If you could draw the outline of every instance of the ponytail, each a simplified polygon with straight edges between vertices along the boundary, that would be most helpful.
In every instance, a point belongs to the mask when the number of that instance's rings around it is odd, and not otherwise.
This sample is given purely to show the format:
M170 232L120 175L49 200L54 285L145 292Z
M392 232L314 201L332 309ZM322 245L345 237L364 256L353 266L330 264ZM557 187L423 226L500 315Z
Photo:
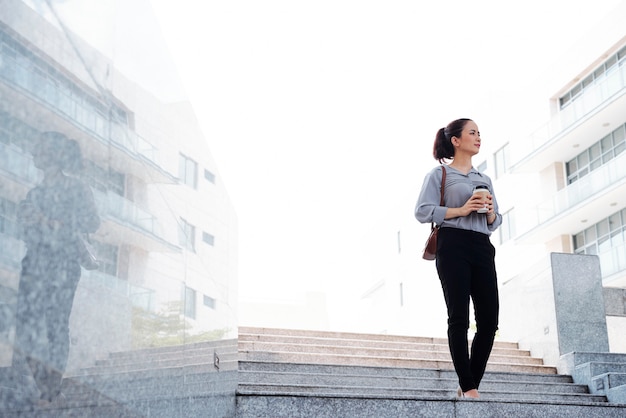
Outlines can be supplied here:
M460 137L465 125L472 119L462 118L451 122L445 127L438 130L435 139L433 147L433 157L440 163L444 163L444 160L448 159L449 160L454 158L455 149L451 141L451 137Z

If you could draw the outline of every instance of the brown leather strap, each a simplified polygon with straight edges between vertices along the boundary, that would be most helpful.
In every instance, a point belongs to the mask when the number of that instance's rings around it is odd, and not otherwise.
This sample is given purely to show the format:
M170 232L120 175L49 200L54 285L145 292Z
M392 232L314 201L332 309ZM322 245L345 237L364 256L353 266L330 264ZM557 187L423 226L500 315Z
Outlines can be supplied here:
M446 175L446 170L445 165L441 164L442 170L442 181L440 191L441 194L440 199L440 206L444 206L444 194ZM431 229L432 231L435 227L435 226L434 222L431 222Z

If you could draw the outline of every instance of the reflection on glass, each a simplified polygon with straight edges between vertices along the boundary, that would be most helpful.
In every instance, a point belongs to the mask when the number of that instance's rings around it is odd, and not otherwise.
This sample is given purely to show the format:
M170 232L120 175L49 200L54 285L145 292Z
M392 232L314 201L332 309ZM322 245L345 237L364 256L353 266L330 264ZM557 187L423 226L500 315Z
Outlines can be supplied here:
M88 186L74 175L82 168L82 158L78 144L57 132L45 132L34 145L33 156L34 165L43 172L42 182L28 192L25 199L19 203L18 219L21 225L27 250L22 265L17 298L15 344L13 364L18 376L25 378L20 389L33 393L33 397L52 402L60 393L62 377L67 363L70 346L69 320L82 266L90 270L97 268L97 262L89 252L88 234L95 232L100 224L92 193ZM32 375L36 384L29 388L29 379Z
M25 408L69 412L75 407L112 415L149 416L155 411L173 417L190 405L227 417L234 407L237 337L236 306L236 216L191 107L182 95L172 98L144 86L160 69L173 67L159 53L157 58L134 54L110 55L110 51L140 43L142 52L161 50L157 35L135 40L137 26L152 27L148 2L117 2L117 14L85 14L83 1L3 0L0 10L0 400L0 415L16 413ZM86 242L98 258L95 264L80 263L79 243ZM95 39L120 43L114 32L123 33L121 45L108 51L97 49ZM151 84L175 91L178 81L169 75ZM93 8L111 8L109 2L95 2Z

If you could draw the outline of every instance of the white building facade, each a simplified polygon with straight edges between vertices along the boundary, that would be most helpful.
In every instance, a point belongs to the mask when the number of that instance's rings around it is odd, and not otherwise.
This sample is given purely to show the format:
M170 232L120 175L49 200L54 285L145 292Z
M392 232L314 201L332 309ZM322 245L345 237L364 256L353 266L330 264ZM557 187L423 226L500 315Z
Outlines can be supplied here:
M506 195L505 220L499 234L499 262L504 324L509 321L517 325L509 328L509 335L519 340L542 339L531 336L533 327L527 323L546 307L540 293L539 278L549 274L549 254L553 252L592 255L599 258L606 308L609 345L612 352L626 352L624 298L626 283L626 111L626 37L599 52L598 58L549 98L551 114L547 123L528 137L501 144L493 159L497 190L504 190ZM551 324L539 324L547 336L551 331ZM585 300L579 300L581 312L585 311ZM520 303L519 298L532 300Z
M102 225L91 238L101 263L98 270L83 270L73 307L71 321L72 345L68 369L80 368L111 352L141 347L180 344L188 342L237 338L237 221L235 212L191 107L187 102L166 103L117 71L115 64L81 39L45 2L24 2L17 0L1 0L0 7L0 301L2 308L2 367L10 364L14 326L13 321L21 262L25 249L20 237L16 211L19 203L41 177L33 164L31 152L39 133L46 131L59 131L79 143L84 159L83 177L93 190Z
M491 237L496 250L501 312L498 339L516 342L550 364L555 364L559 359L551 265L551 253L579 254L597 257L600 266L605 307L594 306L605 311L610 352L626 352L626 186L626 38L622 23L626 5L622 5L595 28L597 35L593 44L583 37L572 50L555 51L555 60L560 57L560 66L545 65L543 78L531 92L544 98L519 107L512 95L509 117L494 121L476 120L481 128L492 133L485 136L481 153L474 158L475 167L492 177L504 223ZM376 282L362 288L362 331L445 337L447 324L444 300L433 261L420 260L420 254L431 227L403 217L395 230L384 230L387 242L376 255L382 266ZM585 315L587 300L579 301L581 315ZM541 107L547 109L543 117L539 115Z

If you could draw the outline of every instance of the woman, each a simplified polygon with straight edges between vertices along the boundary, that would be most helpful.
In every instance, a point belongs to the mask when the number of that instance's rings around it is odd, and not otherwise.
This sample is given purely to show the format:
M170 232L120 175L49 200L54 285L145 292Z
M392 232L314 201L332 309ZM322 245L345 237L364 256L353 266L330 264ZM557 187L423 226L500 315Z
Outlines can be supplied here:
M20 203L18 215L27 249L23 260L18 292L16 320L16 353L13 366L19 368L27 380L34 378L42 400L51 401L60 393L62 376L67 362L70 347L69 320L75 293L81 273L80 260L84 249L81 245L81 236L96 231L100 223L91 189L79 179L67 174L74 173L82 167L82 159L78 143L57 132L47 132L42 134L33 151L33 164L44 173L41 183L29 191L25 199Z
M457 119L438 131L434 142L433 157L443 165L446 160L451 161L446 167L446 181L444 189L444 205L440 207L440 193L443 166L438 166L426 175L415 209L415 217L422 223L435 223L440 226L437 243L436 267L441 282L448 313L448 336L450 352L459 381L458 397L479 398L478 387L483 376L497 330L499 307L497 281L494 258L495 250L489 239L490 234L501 224L502 220L493 191L491 178L473 168L472 157L478 153L481 145L480 133L475 122L469 119ZM473 301L477 330L468 353L469 306L470 297ZM472 193L476 186L486 186L489 191L486 202L487 213L477 213L485 204L483 197Z

